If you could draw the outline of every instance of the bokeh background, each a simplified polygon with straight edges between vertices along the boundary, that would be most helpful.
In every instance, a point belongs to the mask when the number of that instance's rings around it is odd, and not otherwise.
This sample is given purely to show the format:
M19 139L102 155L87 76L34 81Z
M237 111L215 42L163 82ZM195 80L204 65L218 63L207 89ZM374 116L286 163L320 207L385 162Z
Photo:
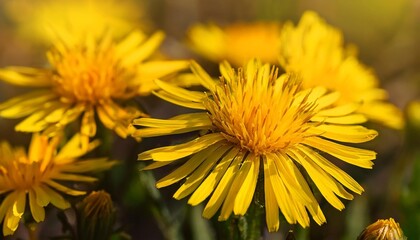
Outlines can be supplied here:
M216 69L215 65L192 52L185 43L187 30L194 24L211 22L223 26L231 23L259 21L281 21L291 20L297 23L304 10L314 10L330 24L343 31L345 42L357 46L360 60L366 65L371 67L381 81L381 87L387 90L391 101L405 112L407 126L403 131L394 130L370 123L369 127L379 130L379 137L364 146L379 152L374 167L371 171L349 167L345 170L363 185L365 192L350 202L346 202L346 208L341 212L335 209L324 201L319 202L329 222L319 227L313 221L309 230L291 225L282 220L280 232L263 235L267 239L284 239L287 232L293 230L297 239L355 239L365 226L381 218L393 217L399 222L409 239L420 239L420 109L414 102L420 99L420 0L356 0L352 1L342 0L210 0L151 0L134 1L120 0L119 4L130 6L132 10L127 17L134 25L150 33L158 29L165 30L167 37L161 49L163 55L175 59L195 58L208 70ZM177 186L156 190L151 177L159 178L169 171L140 172L136 154L153 146L168 144L178 139L147 139L140 143L130 139L123 140L115 136L106 140L101 152L124 162L105 175L97 187L104 189L110 193L118 210L118 228L133 239L224 239L226 223L220 223L215 220L208 221L201 218L202 207L191 207L186 204L186 200L178 201L171 198ZM30 15L32 3L22 0L0 0L0 67L15 65L40 67L45 65L45 51L47 47L32 30ZM163 102L154 96L138 99L151 116L167 117L186 111ZM13 128L17 121L0 119L0 139L6 139L16 145L27 145L31 135L14 132ZM61 231L60 224L53 211L42 229L45 240ZM0 100L3 101L26 90L0 82ZM17 233L18 237L25 239L25 233ZM190 137L182 134L179 139Z

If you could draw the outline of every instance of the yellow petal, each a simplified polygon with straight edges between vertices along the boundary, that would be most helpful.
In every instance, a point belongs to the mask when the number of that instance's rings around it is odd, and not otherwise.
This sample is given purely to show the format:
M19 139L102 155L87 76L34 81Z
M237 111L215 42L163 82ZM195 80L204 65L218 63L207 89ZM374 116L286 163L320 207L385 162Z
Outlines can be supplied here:
M138 47L133 51L127 52L122 59L121 64L124 66L129 68L135 64L142 62L142 61L151 56L152 53L159 47L165 36L164 33L159 31L154 34L147 40Z
M206 88L212 92L215 92L216 88L216 83L206 72L199 64L194 61L192 61L191 64L191 69L193 73L197 75L197 77L199 77L201 84Z
M275 154L266 154L267 161L269 161L269 165L274 164L279 176L281 177L282 181L286 188L291 194L302 202L311 202L311 198L312 192L303 191L300 183L296 181L296 177L292 174L293 170L290 165L286 164L287 160L287 156L281 153Z
M374 130L368 129L362 126L358 126L350 125L345 126L325 124L320 125L309 129L308 132L314 135L317 135L334 140L342 142L355 143L360 143L369 141L375 138L379 134Z
M378 122L390 127L397 129L401 129L405 126L404 117L401 110L392 104L385 102L376 101L372 101L363 105L358 111L359 112L365 114L370 120Z
M138 137L142 138L149 137L164 136L169 135L178 134L195 131L209 129L209 126L193 126L195 127L177 128L146 128L138 129L134 130L134 131L131 136L134 137Z
M359 124L363 123L367 121L367 118L362 114L350 114L352 115L348 115L339 117L327 117L315 116L311 118L311 121L318 122L328 123L339 124Z
M173 162L154 162L150 164L145 167L141 168L141 171L145 170L149 170L156 169L170 164Z
M176 199L181 199L187 196L193 192L207 176L208 174L213 168L220 159L231 147L231 145L222 145L217 149L203 162L201 164L190 176L188 176L184 184L177 190L173 196Z
M220 64L219 68L221 75L229 82L231 82L236 78L236 74L231 65L226 61L224 61Z
M206 110L206 109L202 102L199 102L187 101L181 98L171 94L164 91L154 91L153 94L162 99L166 101L170 102L174 104L188 108L195 109Z
M132 83L137 82L140 86L138 93L141 95L146 95L159 88L155 81L157 79L168 75L188 68L190 63L185 60L171 60L169 61L150 61L142 64L138 67L139 77L133 80ZM178 85L176 81L174 81L173 84Z
M137 48L139 44L141 44L146 38L146 37L142 32L138 31L133 31L117 45L115 49L115 54L117 58L122 58L127 54Z
M95 136L96 132L96 125L93 107L89 107L89 108L85 110L82 120L81 125L81 133L90 137L91 137Z
M376 153L373 151L351 147L335 143L334 142L317 137L309 137L304 140L303 144L316 148L337 158L354 165L365 168L372 168L373 164L374 163L370 162L376 158Z
M203 150L202 150L193 156L188 160L181 166L177 168L172 172L163 178L159 180L156 184L157 189L158 188L165 187L177 182L186 177L192 172L204 161L218 148L220 147L220 144L214 144L207 148ZM161 162L157 162L155 163L159 163ZM165 163L167 162L162 162Z
M263 157L264 165L264 185L265 199L265 203L266 221L269 232L273 232L278 231L280 223L279 220L279 215L278 206L275 197L272 185L270 179L267 158Z
M222 178L219 182L211 197L208 202L203 211L203 217L207 218L211 218L215 214L222 204L231 187L231 185L236 175L243 160L244 156L244 152L239 151L235 158L226 171ZM226 214L230 215L232 209Z
M169 83L177 86L188 87L200 85L200 83L199 79L195 74L191 73L181 73L183 72L179 73L175 76L164 80Z
M39 91L33 92L16 97L9 100L0 104L0 116L8 118L19 118L30 114L38 110L43 108L43 104L55 98L57 98L56 94L52 93L49 91L41 90L43 91Z
M63 117L66 112L71 106L70 104L67 104L59 102L55 102L49 104L54 104L56 106L52 107L53 110L46 116L44 120L49 123L55 123L60 121Z
M325 171L336 179L342 184L349 189L356 193L361 194L363 191L363 189L352 177L342 170L326 159L321 155L310 149L309 148L302 145L298 145L297 148L301 150L303 152L321 168L325 170Z
M89 143L88 147L83 149L82 144L82 135L80 134L75 134L71 139L66 142L66 143L60 150L56 156L54 160L60 163L61 159L72 159L77 158L83 155L92 150L100 145L100 141L99 140L95 140Z
M207 113L199 112L201 113L194 113L182 114L167 120L165 119L147 118L143 118L135 119L133 122L134 125L138 125L146 127L151 127L158 128L162 127L175 128L180 128L193 127L198 125L201 126L207 126L211 124L211 122Z
M338 92L332 92L334 93L330 93L319 98L315 101L316 103L316 108L314 109L323 109L334 104L340 97L340 93Z
M39 132L45 129L48 125L48 123L44 121L45 117L49 112L48 112L44 110L40 110L40 111L33 113L15 126L15 130L17 131L28 132Z
M344 209L344 204L337 198L335 194L339 195L344 198L350 200L354 197L346 191L335 181L330 177L329 177L327 173L317 166L311 161L302 156L300 152L296 151L291 151L293 154L293 158L300 162L307 172L317 187L328 202L337 209L340 210Z
M172 85L160 80L156 80L155 83L163 90L175 96L183 99L186 101L198 102L202 102L203 100L206 96L204 93L196 91L192 91Z
M40 69L25 67L8 67L6 68L0 69L0 79L15 85L29 87L27 86L34 87L44 87L52 85L52 73L50 70Z
M13 215L20 218L23 214L25 210L26 202L26 193L23 191L17 191L16 194L16 198L12 208L12 211Z
M235 199L233 211L234 211L235 215L245 215L246 212L253 198L258 178L260 162L260 158L251 154L250 161L250 168L246 175L245 179L242 183Z
M156 161L171 161L179 159L188 156L208 147L218 142L225 140L225 138L219 133L214 133L210 134L207 134L203 136L186 143L177 145L158 148L146 151L138 155L138 160L147 160L152 159Z
M74 174L60 173L55 176L51 178L55 180L60 180L78 182L94 182L98 179L97 178L86 176Z
M43 159L46 147L48 144L48 140L46 136L41 135L37 133L36 133L32 135L32 138L30 143L28 156L31 161L37 162Z
M16 201L18 194L17 192L11 192L4 198L0 206L0 221L4 219L7 212L13 209L13 206Z
M271 161L267 161L268 165L268 175L270 179L268 180L270 181L273 188L274 195L278 205L284 217L286 218L287 222L292 224L296 223L296 217L294 213L293 212L293 206L290 206L289 196L291 196L291 193L287 191L285 186L276 168L275 164Z
M77 118L81 115L80 114L86 110L86 106L84 103L80 103L75 106L74 107L67 110L60 120L58 124L62 125L66 125L71 122L72 122Z
M80 191L69 188L56 182L52 180L49 180L45 182L45 183L57 190L61 192L65 193L69 195L76 196L84 195L87 192L83 191ZM55 205L53 201L50 202Z
M113 129L114 129L116 124L113 118L114 117L109 116L107 112L104 108L103 106L99 106L96 108L98 115L98 116L103 125L107 128L112 130Z
M317 116L324 116L328 117L337 116L342 116L350 114L356 111L360 106L360 104L354 103L348 103L350 104L345 104L319 111L316 115Z
M234 204L236 206L235 199L237 196L238 192L241 188L242 185L250 171L252 163L251 162L251 155L253 154L248 154L240 167L240 168L236 174L234 179L229 189L225 200L222 206L222 207L218 220L221 221L228 219L232 212L234 208ZM249 194L253 196L254 193Z
M33 188L36 198L36 202L39 206L43 207L47 206L50 202L50 198L47 193L46 193L42 187L38 186L33 186Z
M306 181L306 180L299 170L290 158L286 155L286 164L289 165L292 170L291 172L297 180L299 184L299 185L302 189L304 191L311 197L311 201L307 203L306 202L306 207L312 216L315 221L316 222L320 225L325 222L326 222L326 219L317 201L314 196L313 197L312 191Z
M43 207L38 204L36 199L37 197L35 192L33 191L35 190L30 190L29 193L29 203L32 216L36 222L39 222L44 220L45 218L45 211Z
M3 233L5 235L11 235L15 232L19 225L21 218L20 216L14 216L11 212L10 210L9 210L4 220Z
M148 137L165 135L182 133L200 130L204 129L208 129L212 127L212 123L207 113L193 113L189 114L183 114L186 116L180 116L184 119L176 119L174 118L166 120L150 118L145 118L135 119L133 122L134 125L140 125L138 126L149 127L135 130L132 135L134 137Z
M214 168L213 170L206 178L202 183L194 192L188 201L189 204L193 205L197 205L203 201L212 193L222 177L225 173L228 168L239 151L239 148L232 148Z
M41 186L41 187L48 195L50 199L50 202L55 206L60 209L66 209L70 207L71 206L62 196L52 189L45 185Z

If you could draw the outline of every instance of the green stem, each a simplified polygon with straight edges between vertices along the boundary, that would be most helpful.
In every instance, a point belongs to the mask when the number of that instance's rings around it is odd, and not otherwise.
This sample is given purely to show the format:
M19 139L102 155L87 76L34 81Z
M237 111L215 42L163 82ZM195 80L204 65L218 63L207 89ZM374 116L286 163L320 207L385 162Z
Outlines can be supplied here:
M254 201L249 208L246 215L244 216L239 218L238 224L238 228L240 237L241 240L253 240L262 239L262 225L263 207L262 207Z
M164 202L160 192L156 189L155 184L155 179L151 172L144 171L140 171L140 180L143 184L147 190L152 200L151 203L151 211L154 217L157 222L160 229L166 239L175 240L183 240L181 233L180 227L180 223L173 218L169 210Z
M238 223L237 224L239 232L239 236L241 240L253 240L262 239L262 234L264 214L264 192L263 179L260 175L254 195L253 200L246 214L238 219Z

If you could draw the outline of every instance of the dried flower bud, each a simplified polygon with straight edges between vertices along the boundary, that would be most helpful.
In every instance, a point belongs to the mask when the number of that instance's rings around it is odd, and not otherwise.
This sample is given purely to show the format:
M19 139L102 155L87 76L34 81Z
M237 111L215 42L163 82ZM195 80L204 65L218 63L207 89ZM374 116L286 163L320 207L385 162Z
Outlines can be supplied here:
M105 240L110 238L115 220L115 210L110 196L107 192L103 191L93 191L82 201L77 205L77 231L79 240L96 239L103 239Z
M365 229L360 235L357 239L358 240L403 240L407 239L404 235L398 223L392 218L388 219L384 219L386 220L381 219L372 224L365 228Z

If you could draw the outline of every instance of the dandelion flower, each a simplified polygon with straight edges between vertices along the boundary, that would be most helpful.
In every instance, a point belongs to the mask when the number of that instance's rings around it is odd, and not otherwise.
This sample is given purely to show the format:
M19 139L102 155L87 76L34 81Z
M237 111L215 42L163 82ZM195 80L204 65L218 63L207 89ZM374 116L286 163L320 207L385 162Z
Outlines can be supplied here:
M78 158L94 148L98 146L98 142L94 141L90 143L87 149L82 149L78 146L80 135L76 135L57 152L57 147L59 143L59 136L49 139L44 135L34 134L27 154L22 148L13 148L6 142L0 142L0 194L5 196L0 205L0 221L3 221L3 235L12 235L15 231L25 211L27 198L28 194L30 212L34 220L37 222L43 221L45 217L45 207L50 203L60 209L65 209L70 207L70 203L63 198L62 193L73 196L85 195L84 191L77 190L61 183L62 181L69 182L94 182L96 178L83 175L84 173L105 170L114 165L116 161L109 161L105 158L78 160Z
M341 103L358 102L363 103L358 111L366 115L369 119L397 129L402 129L404 123L401 111L395 106L387 101L388 95L384 89L379 88L379 82L373 71L362 64L357 58L351 48L344 49L342 35L340 31L326 24L316 13L308 11L304 13L298 25L296 26L289 22L285 23L280 34L281 38L280 51L280 65L288 72L298 72L302 75L304 88L310 88L317 86L323 86L331 90L340 92L341 96L338 102Z
M52 49L46 53L51 67L42 69L26 67L8 67L0 69L0 78L5 81L18 86L32 87L37 89L24 95L13 98L0 104L0 116L7 118L27 117L14 128L18 131L29 132L44 131L49 134L53 134L80 117L81 132L83 136L93 137L96 133L96 115L105 127L113 130L120 136L124 138L128 135L130 130L129 125L132 120L144 114L135 106L122 106L125 102L135 97L149 94L153 89L158 88L152 80L188 67L188 61L145 61L157 49L164 37L163 32L158 32L148 38L142 33L138 31L133 32L119 42L115 42L110 34L104 34L101 39L88 34L82 42L78 36L73 36L67 29L57 33L57 38Z
M185 179L174 195L177 200L191 195L187 203L195 206L210 197L203 211L203 217L210 218L220 209L219 220L226 220L231 214L244 215L250 204L260 175L262 173L265 196L266 222L270 231L276 231L279 227L279 209L290 224L298 223L304 227L310 224L309 213L318 224L323 224L326 220L305 178L306 173L328 202L340 211L345 207L339 197L350 200L354 197L349 191L359 194L364 190L356 181L326 158L326 154L353 165L365 168L371 168L376 155L373 151L347 146L346 143L359 143L369 141L378 133L357 124L367 121L364 116L354 112L358 106L354 103L336 106L335 102L340 98L338 92L327 92L326 88L318 87L313 89L301 90L301 80L295 75L289 74L278 75L278 69L252 59L248 64L236 71L226 61L220 65L221 81L215 81L200 67L196 63L192 63L192 69L208 92L191 91L159 81L160 90L155 95L175 104L204 111L176 116L166 120L150 118L135 119L134 124L143 127L135 131L133 136L147 137L168 135L196 131L207 133L191 141L181 144L152 149L139 154L138 160L154 160L144 169L153 169L175 162L180 162L185 157L191 156L185 163L156 183L157 188L165 187Z
M265 62L274 63L278 61L280 27L280 24L275 22L257 22L253 23L237 23L221 28L213 24L198 24L190 28L188 35L190 42L191 48L203 56L215 62L220 62L226 60L236 66L242 66L244 63L253 58L258 58Z
M3 3L6 14L10 17L12 21L16 22L19 33L31 40L35 40L48 43L55 37L54 30L66 28L69 29L78 36L88 33L93 34L98 36L108 28L113 29L114 35L121 37L136 27L147 28L147 23L141 5L132 1L100 0L16 0L14 1L6 1ZM137 23L141 23L140 27Z

